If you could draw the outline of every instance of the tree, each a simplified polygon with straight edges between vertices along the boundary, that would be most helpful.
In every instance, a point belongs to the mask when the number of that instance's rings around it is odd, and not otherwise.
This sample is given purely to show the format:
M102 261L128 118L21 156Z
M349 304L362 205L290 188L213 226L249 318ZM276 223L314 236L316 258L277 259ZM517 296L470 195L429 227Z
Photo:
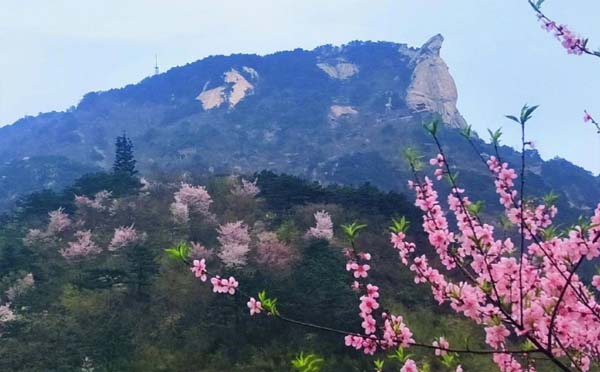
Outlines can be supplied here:
M133 145L131 139L127 137L124 132L123 135L116 138L116 143L115 160L113 166L113 173L119 175L127 175L133 177L137 174L136 165L136 161L133 154Z

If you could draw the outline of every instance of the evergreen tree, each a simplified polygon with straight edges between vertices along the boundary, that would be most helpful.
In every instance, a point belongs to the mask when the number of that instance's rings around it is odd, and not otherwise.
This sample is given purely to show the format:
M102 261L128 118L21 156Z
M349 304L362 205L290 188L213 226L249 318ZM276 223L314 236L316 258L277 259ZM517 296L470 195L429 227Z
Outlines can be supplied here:
M116 149L115 158L113 166L113 173L120 175L127 175L131 177L135 176L137 170L135 169L136 161L133 154L133 145L131 140L123 132L123 135L116 138Z

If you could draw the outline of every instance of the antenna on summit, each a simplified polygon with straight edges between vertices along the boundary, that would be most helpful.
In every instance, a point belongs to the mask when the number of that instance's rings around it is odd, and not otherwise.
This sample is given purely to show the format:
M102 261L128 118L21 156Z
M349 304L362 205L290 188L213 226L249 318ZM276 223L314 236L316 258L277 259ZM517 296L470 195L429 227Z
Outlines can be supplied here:
M155 54L155 60L154 75L158 75L159 73L159 69L158 65L157 54Z

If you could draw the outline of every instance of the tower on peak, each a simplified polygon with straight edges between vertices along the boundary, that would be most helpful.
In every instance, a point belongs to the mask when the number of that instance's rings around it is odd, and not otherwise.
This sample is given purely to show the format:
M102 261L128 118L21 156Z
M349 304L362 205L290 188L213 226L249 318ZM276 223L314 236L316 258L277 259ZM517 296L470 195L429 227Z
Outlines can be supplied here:
M158 75L159 74L159 70L157 58L157 54L155 54L155 60L154 75Z

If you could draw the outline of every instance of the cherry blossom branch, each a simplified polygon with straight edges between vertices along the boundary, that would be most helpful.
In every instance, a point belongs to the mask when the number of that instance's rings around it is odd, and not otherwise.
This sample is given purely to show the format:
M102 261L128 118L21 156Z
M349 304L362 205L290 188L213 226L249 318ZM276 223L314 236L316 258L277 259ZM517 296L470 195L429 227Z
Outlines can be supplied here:
M597 57L600 57L600 52L591 50L587 47L588 39L577 36L565 25L559 25L547 16L541 11L541 6L544 0L538 0L535 4L533 0L528 0L528 2L536 13L538 18L542 24L543 29L549 32L553 32L555 37L560 41L562 45L567 51L567 53L577 55L585 54Z
M591 122L596 128L598 134L600 134L600 124L586 111L588 110L584 110L584 122Z

